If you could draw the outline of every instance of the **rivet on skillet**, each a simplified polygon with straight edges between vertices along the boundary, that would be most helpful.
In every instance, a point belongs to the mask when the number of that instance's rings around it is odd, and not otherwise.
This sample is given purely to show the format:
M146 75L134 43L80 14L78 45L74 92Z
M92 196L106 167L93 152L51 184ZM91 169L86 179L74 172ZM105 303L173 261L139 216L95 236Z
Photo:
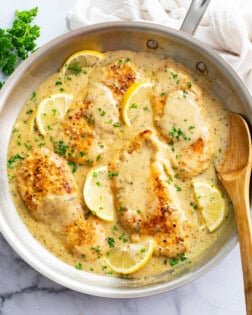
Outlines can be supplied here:
M158 42L155 40L148 40L146 44L147 47L151 49L157 49L159 46Z
M205 63L201 61L199 61L198 63L197 61L196 68L199 72L203 73L207 72L207 67Z

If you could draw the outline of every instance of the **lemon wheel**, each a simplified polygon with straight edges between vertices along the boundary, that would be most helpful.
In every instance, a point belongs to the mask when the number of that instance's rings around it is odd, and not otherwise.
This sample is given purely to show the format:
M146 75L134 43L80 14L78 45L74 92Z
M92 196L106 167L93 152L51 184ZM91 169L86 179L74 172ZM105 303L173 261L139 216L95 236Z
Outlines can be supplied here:
M36 123L39 130L42 135L45 135L50 132L57 129L59 122L63 120L65 115L68 110L71 103L74 97L73 95L64 93L54 94L46 98L39 104L38 109L36 113Z
M125 245L121 247L116 247L110 250L108 259L106 257L106 262L111 269L117 273L122 274L130 274L135 272L143 268L150 260L153 254L154 247L154 243L153 239L149 239L139 243L133 243Z
M195 197L203 218L207 227L209 232L213 232L219 228L223 222L226 214L226 204L221 191L216 187L218 186L213 185L209 182L201 180L194 180L192 183L194 189Z
M154 84L152 84L148 82L139 82L132 85L131 85L125 93L122 100L122 119L126 126L131 126L137 118L138 115L143 113L139 110L145 110L145 107L144 102L148 97L148 95L153 85Z
M114 204L113 195L110 186L110 179L108 176L108 171L107 166L102 166L97 168L91 169L87 174L83 190L83 195L86 205L92 213L101 219L107 221L113 221L114 217Z
M83 68L88 67L92 67L98 61L104 59L104 54L98 51L92 50L81 50L71 55L65 62L60 71L63 76L74 75L80 74L81 73Z

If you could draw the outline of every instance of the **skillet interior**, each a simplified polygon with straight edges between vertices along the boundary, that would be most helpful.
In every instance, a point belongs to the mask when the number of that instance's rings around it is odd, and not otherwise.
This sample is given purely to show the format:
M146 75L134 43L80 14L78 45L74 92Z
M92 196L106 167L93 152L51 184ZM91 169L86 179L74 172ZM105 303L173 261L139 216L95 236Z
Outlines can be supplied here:
M232 69L219 57L208 48L203 46L189 35L163 27L140 22L116 22L87 27L62 36L44 46L20 66L10 78L0 93L0 120L1 132L0 145L1 149L0 158L0 229L7 240L20 256L36 269L53 280L78 291L96 295L114 297L133 297L149 295L160 292L166 291L184 284L199 276L216 264L233 248L237 241L234 219L217 242L194 264L188 265L188 268L182 271L178 270L173 274L163 274L157 277L150 277L142 282L118 279L113 279L86 273L80 273L51 255L36 241L32 237L17 214L8 191L6 160L8 145L12 127L20 110L30 95L45 79L58 70L66 58L74 52L83 49L93 49L102 51L117 50L154 51L147 47L148 40L154 40L159 44L155 51L164 54L177 60L193 70L198 61L204 62L208 68L206 74L211 81L213 91L230 110L241 113L252 123L252 104L248 92Z

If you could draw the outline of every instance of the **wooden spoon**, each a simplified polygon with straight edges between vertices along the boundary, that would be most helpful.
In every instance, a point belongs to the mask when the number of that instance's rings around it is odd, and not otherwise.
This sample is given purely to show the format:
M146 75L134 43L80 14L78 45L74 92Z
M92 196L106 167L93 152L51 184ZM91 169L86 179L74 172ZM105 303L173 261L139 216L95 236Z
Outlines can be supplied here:
M242 264L246 303L247 315L252 315L252 229L249 199L249 189L251 170L252 155L251 152L251 138L249 129L247 123L240 115L231 113L230 118L230 132L229 147L226 153L224 161L218 170L218 174L221 181L229 194L234 206L239 240Z

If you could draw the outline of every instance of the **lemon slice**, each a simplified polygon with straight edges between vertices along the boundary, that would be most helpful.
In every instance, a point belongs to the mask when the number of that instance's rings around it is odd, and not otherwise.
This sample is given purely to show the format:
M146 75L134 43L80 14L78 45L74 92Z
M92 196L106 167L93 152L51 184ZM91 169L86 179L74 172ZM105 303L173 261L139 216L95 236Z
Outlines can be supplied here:
M202 216L209 231L212 232L219 228L223 222L225 217L226 211L226 204L221 192L217 187L209 182L201 180L195 180L192 182L193 186L196 200L201 211Z
M98 61L104 59L104 54L98 51L92 50L81 50L71 55L65 62L60 71L65 76L75 74L75 75L81 73L82 69L85 67L91 67Z
M74 97L73 95L69 94L62 93L60 94L54 94L46 98L39 104L38 109L36 115L36 123L39 130L42 135L45 135L50 132L56 129L58 123L63 120L66 113L69 108L70 104Z
M145 93L149 93L151 88L154 85L148 82L139 82L132 85L131 85L125 93L122 100L122 119L126 126L131 126L133 121L134 121L139 114L139 108L140 106L143 110L145 108L144 103L148 94Z
M113 221L114 217L114 204L113 195L110 186L110 180L108 176L108 171L107 166L103 166L96 168L89 171L86 178L83 190L84 201L89 209L93 214L106 221Z
M143 268L150 260L152 256L154 248L154 242L151 238L147 240L140 243L133 243L114 248L109 252L109 256L106 260L106 262L111 269L116 272L120 274L130 274L135 272Z

